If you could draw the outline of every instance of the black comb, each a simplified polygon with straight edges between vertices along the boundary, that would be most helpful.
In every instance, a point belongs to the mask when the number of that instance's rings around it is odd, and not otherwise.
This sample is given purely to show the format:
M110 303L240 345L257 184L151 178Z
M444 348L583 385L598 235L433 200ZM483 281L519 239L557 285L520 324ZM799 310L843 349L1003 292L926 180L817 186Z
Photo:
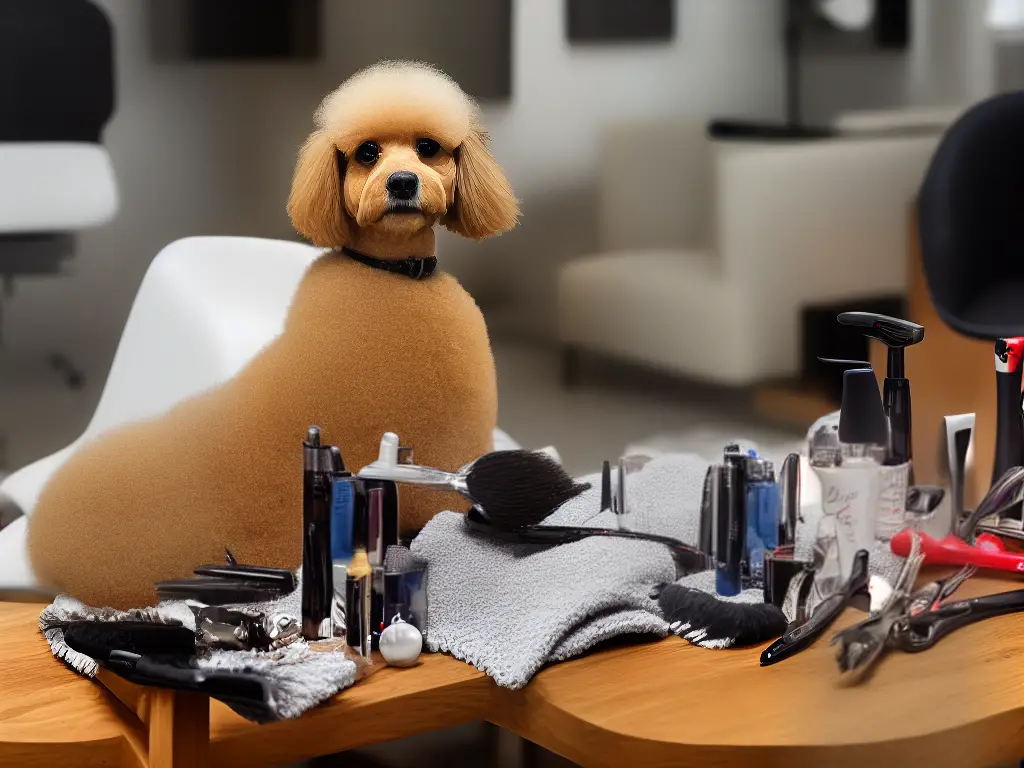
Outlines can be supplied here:
M161 581L156 584L157 596L162 600L192 600L208 605L223 605L256 603L278 599L292 593L296 588L295 575L290 570L238 564L230 550L226 550L227 563L223 565L205 565L195 569L195 577L186 579Z

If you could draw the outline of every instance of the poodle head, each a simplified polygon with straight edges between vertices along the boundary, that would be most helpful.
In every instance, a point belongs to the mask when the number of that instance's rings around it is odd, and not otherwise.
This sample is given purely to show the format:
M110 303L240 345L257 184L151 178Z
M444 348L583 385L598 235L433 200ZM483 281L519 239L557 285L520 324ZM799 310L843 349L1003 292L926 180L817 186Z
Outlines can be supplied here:
M316 128L301 148L287 209L296 230L317 246L335 248L352 243L354 228L369 229L384 237L403 238L440 222L453 231L471 239L482 239L512 229L519 215L518 204L504 173L489 150L478 107L450 77L427 65L408 62L382 62L357 73L325 98L315 115Z

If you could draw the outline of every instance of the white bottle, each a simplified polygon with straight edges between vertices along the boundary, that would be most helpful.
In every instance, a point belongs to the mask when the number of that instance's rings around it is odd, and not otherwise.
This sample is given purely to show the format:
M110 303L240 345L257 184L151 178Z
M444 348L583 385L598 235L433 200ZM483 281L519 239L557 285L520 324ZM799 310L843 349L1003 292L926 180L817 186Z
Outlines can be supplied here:
M859 550L873 551L879 496L880 465L885 452L882 446L841 444L833 433L813 447L811 465L821 485L822 517L819 527L817 546L825 561L823 565L826 574L837 571L836 576L839 583L844 583L852 573L855 556Z

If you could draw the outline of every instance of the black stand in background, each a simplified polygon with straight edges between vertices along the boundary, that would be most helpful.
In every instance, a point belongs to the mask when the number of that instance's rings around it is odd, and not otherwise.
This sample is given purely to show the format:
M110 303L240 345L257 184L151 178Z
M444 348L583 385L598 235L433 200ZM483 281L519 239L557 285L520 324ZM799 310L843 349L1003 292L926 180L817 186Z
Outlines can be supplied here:
M715 140L803 140L831 138L836 134L836 130L826 127L814 127L803 125L800 116L801 76L800 67L801 27L799 10L793 0L784 3L786 17L784 28L786 123L778 124L725 120L712 120L709 125L709 135Z

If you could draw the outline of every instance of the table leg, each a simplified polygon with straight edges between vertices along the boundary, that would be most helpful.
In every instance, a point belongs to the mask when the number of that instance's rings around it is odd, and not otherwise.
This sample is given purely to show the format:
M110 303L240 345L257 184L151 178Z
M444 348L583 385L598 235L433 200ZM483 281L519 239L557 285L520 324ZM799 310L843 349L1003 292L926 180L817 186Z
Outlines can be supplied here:
M149 718L149 768L207 768L209 745L209 719L210 701L208 697L196 693L152 688Z

